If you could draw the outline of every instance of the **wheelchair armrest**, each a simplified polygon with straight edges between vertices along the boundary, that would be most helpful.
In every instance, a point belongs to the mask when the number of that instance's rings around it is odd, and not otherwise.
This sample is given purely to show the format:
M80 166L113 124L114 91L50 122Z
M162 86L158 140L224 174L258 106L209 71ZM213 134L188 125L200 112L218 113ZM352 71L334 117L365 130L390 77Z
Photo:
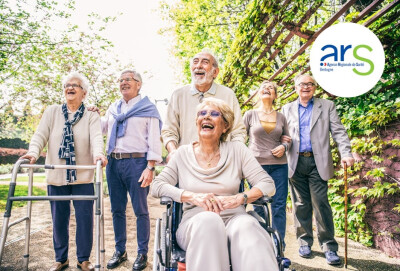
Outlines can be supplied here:
M257 205L261 205L269 203L273 203L271 202L273 201L271 197L266 196L262 196L264 197L261 197L255 201L250 204Z
M160 199L160 204L163 205L172 205L173 201L172 198L166 196L162 196Z

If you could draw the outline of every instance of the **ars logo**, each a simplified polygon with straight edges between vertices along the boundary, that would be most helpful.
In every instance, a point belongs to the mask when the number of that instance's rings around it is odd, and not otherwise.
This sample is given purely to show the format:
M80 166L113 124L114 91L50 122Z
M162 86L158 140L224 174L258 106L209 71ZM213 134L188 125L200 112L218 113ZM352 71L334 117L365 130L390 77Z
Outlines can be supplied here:
M384 65L384 53L382 45L376 35L363 26L352 23L340 23L327 29L317 38L312 47L310 57L310 64L311 70L318 84L325 90L334 95L342 97L354 97L365 93L375 86L383 73Z

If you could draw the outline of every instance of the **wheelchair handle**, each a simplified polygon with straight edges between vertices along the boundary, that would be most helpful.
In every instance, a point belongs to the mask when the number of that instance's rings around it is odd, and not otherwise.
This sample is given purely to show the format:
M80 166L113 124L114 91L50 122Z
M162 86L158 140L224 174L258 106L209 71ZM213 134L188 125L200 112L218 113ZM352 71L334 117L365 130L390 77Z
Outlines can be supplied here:
M273 199L272 201L272 198L267 196L264 196L262 197L251 203L251 204L256 205L263 205L268 203L272 203Z
M166 196L162 196L160 199L160 204L163 205L172 205L173 201L172 198Z

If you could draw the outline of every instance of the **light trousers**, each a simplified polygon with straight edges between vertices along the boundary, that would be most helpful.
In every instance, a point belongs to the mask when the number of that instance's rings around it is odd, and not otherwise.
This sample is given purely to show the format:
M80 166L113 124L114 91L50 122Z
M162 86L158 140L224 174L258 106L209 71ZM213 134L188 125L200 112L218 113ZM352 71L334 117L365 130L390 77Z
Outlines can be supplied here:
M237 208L223 211L220 216L214 212L206 211L199 206L185 212L181 223L178 228L176 235L179 246L186 251L186 267L188 271L204 270L211 271L229 271L231 263L233 271L250 270L255 271L278 270L277 261L275 257L272 239L266 231L261 227L256 219L246 213L244 207L241 206Z

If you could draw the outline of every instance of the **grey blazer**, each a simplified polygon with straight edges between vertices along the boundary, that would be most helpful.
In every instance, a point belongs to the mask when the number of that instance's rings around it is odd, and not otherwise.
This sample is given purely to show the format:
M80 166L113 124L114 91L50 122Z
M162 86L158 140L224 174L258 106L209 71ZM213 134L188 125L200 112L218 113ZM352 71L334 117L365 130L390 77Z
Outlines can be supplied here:
M341 157L352 157L351 150L351 145L346 130L342 124L333 102L328 100L315 98L312 112L311 129L310 135L314 157L318 172L322 179L328 181L333 175L333 163L330 145L330 134L338 146ZM282 112L285 116L287 120L289 128L289 133L292 139L292 145L288 153L289 177L291 178L296 170L299 154L300 138L299 133L300 129L299 127L298 100L287 104L282 108Z

